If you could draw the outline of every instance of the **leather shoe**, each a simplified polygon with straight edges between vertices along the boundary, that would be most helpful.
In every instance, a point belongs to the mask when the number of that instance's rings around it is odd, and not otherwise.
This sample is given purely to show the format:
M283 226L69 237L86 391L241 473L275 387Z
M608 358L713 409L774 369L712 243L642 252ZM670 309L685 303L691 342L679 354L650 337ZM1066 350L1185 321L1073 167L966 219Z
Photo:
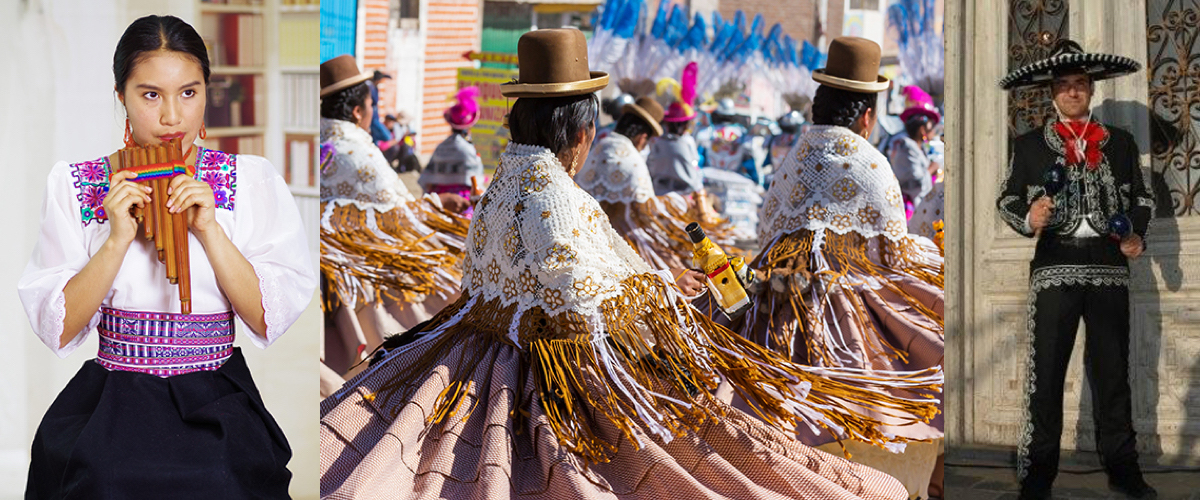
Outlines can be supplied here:
M1158 496L1157 491L1145 482L1141 475L1137 474L1118 478L1109 478L1109 489L1123 494L1130 498L1141 500L1157 500Z

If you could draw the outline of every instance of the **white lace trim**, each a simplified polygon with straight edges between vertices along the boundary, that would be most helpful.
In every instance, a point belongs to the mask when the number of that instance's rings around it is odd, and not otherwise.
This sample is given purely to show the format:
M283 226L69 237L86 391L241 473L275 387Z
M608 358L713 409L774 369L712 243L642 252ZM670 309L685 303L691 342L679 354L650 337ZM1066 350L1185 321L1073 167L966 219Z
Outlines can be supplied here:
M881 236L897 241L908 232L900 187L886 158L864 138L844 127L828 126L815 126L798 141L780 167L760 209L758 231L759 241L769 241L780 234L806 229L814 231L828 230L840 235L856 232L868 237Z
M597 143L575 177L575 181L598 200L616 203L643 203L654 197L653 185L645 160L629 139L617 133L612 133Z
M287 305L283 303L277 279L262 267L253 267L257 277L262 298L261 304L264 310L264 322L266 327L265 338L265 343L260 343L256 335L250 334L250 338L263 349L268 346L281 336L289 325L287 317Z
M616 233L597 201L574 183L554 155L546 148L510 143L501 158L494 180L478 205L468 233L463 261L463 290L486 301L497 300L504 305L518 303L516 318L529 308L540 307L548 314L555 315L571 310L587 317L596 316L603 301L621 294L620 282L630 276L650 271L649 265Z
M1032 440L1033 426L1029 407L1032 395L1036 391L1035 356L1034 340L1035 328L1036 302L1038 293L1049 288L1065 286L1129 286L1129 271L1127 267L1086 265L1059 265L1039 268L1032 271L1030 279L1030 290L1027 307L1027 385L1024 397L1022 438L1017 451L1018 478L1023 479L1027 476L1030 464L1029 449Z

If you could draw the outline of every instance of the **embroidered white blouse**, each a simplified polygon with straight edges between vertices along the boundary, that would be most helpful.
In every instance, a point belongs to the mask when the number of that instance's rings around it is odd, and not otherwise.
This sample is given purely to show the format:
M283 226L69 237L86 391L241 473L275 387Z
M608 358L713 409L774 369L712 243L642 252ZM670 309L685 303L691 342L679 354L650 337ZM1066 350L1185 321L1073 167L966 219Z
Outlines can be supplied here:
M228 154L200 148L195 177L212 186L217 207L215 217L218 224L253 267L258 278L267 328L266 339L250 333L251 342L263 349L280 337L311 302L317 281L299 211L283 179L266 159L257 156ZM58 162L48 176L40 233L35 249L18 284L18 292L36 335L61 358L71 354L96 328L101 316L98 310L83 331L64 347L59 347L66 313L64 287L104 244L111 230L101 204L108 190L108 158L73 164ZM167 282L165 265L158 262L152 242L137 237L131 245L102 306L130 311L180 313L178 287ZM192 313L203 314L231 311L231 305L216 283L216 277L203 247L194 235L189 234ZM239 329L250 332L243 322Z

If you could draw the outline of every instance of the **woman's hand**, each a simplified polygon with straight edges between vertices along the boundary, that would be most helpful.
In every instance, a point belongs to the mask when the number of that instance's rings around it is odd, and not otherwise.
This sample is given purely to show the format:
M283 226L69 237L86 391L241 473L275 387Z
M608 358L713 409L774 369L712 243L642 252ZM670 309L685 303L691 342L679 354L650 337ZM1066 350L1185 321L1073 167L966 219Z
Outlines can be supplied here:
M471 206L468 200L457 194L451 193L439 193L438 196L444 209L452 213L461 213Z
M699 295L706 290L705 275L697 271L689 270L671 269L672 275L676 276L675 283L684 294L688 296L695 296Z
M186 210L185 218L191 231L199 238L219 228L215 220L215 199L213 191L210 185L186 175L178 175L170 180L168 191L167 207L170 213L178 213Z
M137 174L129 171L121 171L112 175L110 179L110 188L103 202L103 208L109 220L110 228L109 240L122 249L127 249L138 233L138 221L133 217L132 210L133 206L146 207L150 202L151 187L134 182L130 179L136 178Z

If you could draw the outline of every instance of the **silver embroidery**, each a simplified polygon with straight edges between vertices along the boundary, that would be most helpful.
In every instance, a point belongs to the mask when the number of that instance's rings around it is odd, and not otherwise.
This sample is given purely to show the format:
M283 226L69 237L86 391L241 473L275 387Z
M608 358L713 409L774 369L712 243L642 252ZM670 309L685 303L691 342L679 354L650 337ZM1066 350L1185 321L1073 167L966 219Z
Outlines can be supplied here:
M1032 419L1029 408L1031 398L1036 389L1036 379L1034 363L1034 338L1037 294L1042 291L1054 287L1078 285L1091 286L1116 286L1129 287L1129 271L1127 267L1086 265L1059 265L1034 269L1030 278L1030 290L1027 306L1027 384L1023 408L1024 421L1021 441L1018 446L1018 478L1023 479L1027 476L1030 463L1029 452L1033 432Z

